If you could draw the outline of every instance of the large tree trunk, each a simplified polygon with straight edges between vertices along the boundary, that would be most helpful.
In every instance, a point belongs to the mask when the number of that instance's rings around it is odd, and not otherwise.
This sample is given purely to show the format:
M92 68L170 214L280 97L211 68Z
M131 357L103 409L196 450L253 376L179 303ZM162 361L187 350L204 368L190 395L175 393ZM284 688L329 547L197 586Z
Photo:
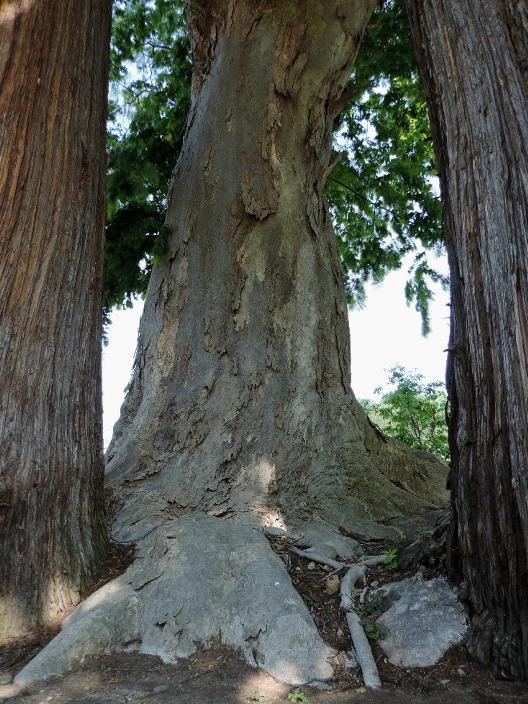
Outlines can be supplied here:
M132 382L109 450L107 475L118 515L114 534L122 539L136 539L153 527L185 512L204 511L220 517L239 517L274 525L319 518L362 534L395 535L390 529L375 522L411 513L423 513L445 502L445 465L424 453L414 453L385 438L371 426L350 390L348 319L340 263L323 190L331 153L332 122L342 106L343 93L363 31L377 0L269 0L256 4L248 1L202 3L190 0L188 8L195 63L192 103L183 149L171 181L167 222L172 231L166 263L154 269L147 294Z
M452 490L458 525L458 565L463 577L461 592L469 602L471 617L468 649L482 663L514 678L528 678L528 445L528 80L526 50L528 43L528 3L524 0L410 0L411 22L429 104L444 198L444 223L451 270L452 294L451 339L448 372L448 389L451 405Z
M16 635L43 623L76 601L103 555L106 543L102 502L103 465L101 423L100 352L104 216L106 81L111 9L111 0L31 0L2 3L0 10L0 282L0 638Z

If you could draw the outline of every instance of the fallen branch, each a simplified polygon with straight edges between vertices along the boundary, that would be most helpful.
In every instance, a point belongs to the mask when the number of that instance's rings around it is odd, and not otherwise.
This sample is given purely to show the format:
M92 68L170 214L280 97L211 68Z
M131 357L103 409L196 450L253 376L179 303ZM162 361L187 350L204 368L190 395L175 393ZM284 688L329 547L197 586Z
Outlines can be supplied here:
M352 598L352 591L359 580L365 581L365 566L360 564L354 566L347 572L342 581L340 591L341 601L341 605L346 614L347 621L351 635L353 644L358 662L361 668L365 685L368 688L376 689L381 687L381 683L369 643L354 607L354 602Z
M334 568L335 570L339 570L349 566L348 564L333 560L320 555L317 553L310 550L303 550L291 546L290 551L302 557ZM386 556L365 556L355 564L370 567L386 562Z

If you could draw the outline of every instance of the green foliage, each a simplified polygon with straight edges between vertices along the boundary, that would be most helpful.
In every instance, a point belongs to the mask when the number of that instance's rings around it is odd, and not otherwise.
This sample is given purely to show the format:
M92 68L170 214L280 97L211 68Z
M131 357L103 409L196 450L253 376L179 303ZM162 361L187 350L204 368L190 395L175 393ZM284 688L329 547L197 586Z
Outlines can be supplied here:
M445 461L449 460L446 414L447 397L443 390L443 383L439 381L423 384L423 375L406 371L402 366L395 366L389 370L389 384L395 387L394 390L384 393L382 388L378 387L374 392L381 397L379 402L361 399L361 403L370 417L384 432L411 447L434 453Z
M387 628L382 624L378 624L373 620L365 618L360 618L360 623L368 639L373 640L382 640L388 636L389 632Z
M309 698L297 688L288 694L287 697L290 701L295 702L304 702L305 704L309 704Z
M186 34L182 3L174 0L117 0L114 4L113 30L111 52L111 83L108 152L108 207L105 311L115 306L131 305L131 298L145 292L153 263L163 255L167 236L164 224L168 183L181 148L183 130L190 99L191 63L189 42Z
M350 305L363 305L366 281L380 282L387 272L399 268L406 253L416 253L406 290L407 302L414 301L422 316L424 335L429 330L428 303L431 297L428 281L447 282L427 262L426 252L441 248L440 203L432 184L436 171L426 108L418 76L405 9L396 1L387 3L374 14L348 86L353 97L335 124L335 155L342 158L325 183L334 218ZM154 260L163 254L166 235L163 230L167 187L181 147L183 130L190 99L191 59L181 0L116 0L114 4L108 154L108 212L105 310L131 304L131 298L144 293Z
M391 2L374 13L361 48L348 86L353 98L336 123L334 149L342 157L327 180L327 194L331 204L345 276L349 304L360 307L365 303L365 282L380 282L388 272L400 268L404 256L410 252L416 252L405 293L408 303L414 301L422 317L422 331L425 336L430 330L428 305L432 295L428 282L435 281L447 287L447 279L429 265L425 252L439 253L442 247L441 202L435 191L436 168L427 110L415 59L405 10L400 3Z
M388 609L392 605L392 601L387 595L380 592L376 592L371 594L365 604L360 604L355 608L360 618L360 623L367 637L372 640L383 639L387 637L389 633L388 629L382 624L377 623L377 618Z
M378 617L390 608L392 601L389 596L381 592L375 592L370 594L365 604L360 604L357 608L358 613L365 616L373 616Z
M381 554L385 554L386 556L384 560L384 564L386 568L390 570L394 570L398 568L398 563L395 558L397 552L397 548L389 548L391 549L381 551Z

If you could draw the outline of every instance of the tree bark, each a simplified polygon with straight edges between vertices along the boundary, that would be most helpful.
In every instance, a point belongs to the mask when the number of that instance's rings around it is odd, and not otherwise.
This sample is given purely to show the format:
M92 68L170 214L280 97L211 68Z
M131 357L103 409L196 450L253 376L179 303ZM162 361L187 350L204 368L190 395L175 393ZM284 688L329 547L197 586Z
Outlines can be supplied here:
M271 526L320 518L362 534L395 535L375 522L408 513L423 513L445 502L445 465L422 453L413 453L375 431L350 390L349 329L341 267L323 188L329 169L333 121L343 106L341 100L359 44L376 0L279 0L200 3L189 0L188 11L194 58L193 98L183 148L170 185L167 222L172 231L166 262L154 269L147 294L132 382L108 454L107 478L115 501L115 536L134 540L154 526L182 513L202 510L226 518L242 516Z
M0 6L0 235L0 373L0 638L14 636L42 624L76 602L105 552L100 364L102 285L105 200L105 127L111 0L16 0Z
M469 603L471 620L468 649L478 661L509 677L528 679L528 476L527 469L528 405L528 99L528 3L524 0L408 0L412 29L430 110L444 202L444 224L451 271L451 338L447 378L451 410L450 432L453 501L458 524L456 552L462 577L461 593Z

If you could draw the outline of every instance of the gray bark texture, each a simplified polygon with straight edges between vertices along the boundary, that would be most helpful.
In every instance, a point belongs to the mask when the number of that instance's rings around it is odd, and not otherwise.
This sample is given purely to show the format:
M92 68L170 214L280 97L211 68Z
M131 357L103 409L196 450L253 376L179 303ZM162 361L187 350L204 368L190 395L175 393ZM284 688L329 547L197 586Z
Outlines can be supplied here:
M111 4L108 0L36 0L32 2L9 2L0 4L0 384L0 639L18 635L53 617L78 600L104 554L106 544L103 505L103 468L101 417L100 354L105 202L105 120Z
M450 426L453 502L458 528L450 557L451 568L462 577L460 592L469 604L471 620L467 647L480 662L509 677L528 679L528 445L528 88L528 3L524 0L408 0L412 29L430 110L444 201L444 224L451 271L451 335L447 382L452 411Z
M331 156L332 122L342 108L347 79L375 0L279 0L200 3L190 0L187 4L194 59L193 97L182 152L170 184L167 223L172 231L165 263L154 269L146 299L132 381L107 454L107 481L110 489L115 538L136 540L157 525L187 512L204 511L216 516L280 526L320 519L362 535L397 536L399 531L379 522L403 515L422 514L446 503L446 466L431 455L410 450L385 437L370 424L350 389L349 328L340 261L323 190Z
M270 548L268 541L258 530L202 514L184 516L155 530L138 543L136 559L126 572L90 596L67 619L62 630L16 677L16 683L27 684L73 669L85 656L116 652L137 652L157 656L169 664L194 653L199 643L221 642L239 652L249 664L265 669L278 679L291 684L303 684L314 679L327 679L333 675L331 659L335 654L321 639L308 609L292 584L282 561Z

